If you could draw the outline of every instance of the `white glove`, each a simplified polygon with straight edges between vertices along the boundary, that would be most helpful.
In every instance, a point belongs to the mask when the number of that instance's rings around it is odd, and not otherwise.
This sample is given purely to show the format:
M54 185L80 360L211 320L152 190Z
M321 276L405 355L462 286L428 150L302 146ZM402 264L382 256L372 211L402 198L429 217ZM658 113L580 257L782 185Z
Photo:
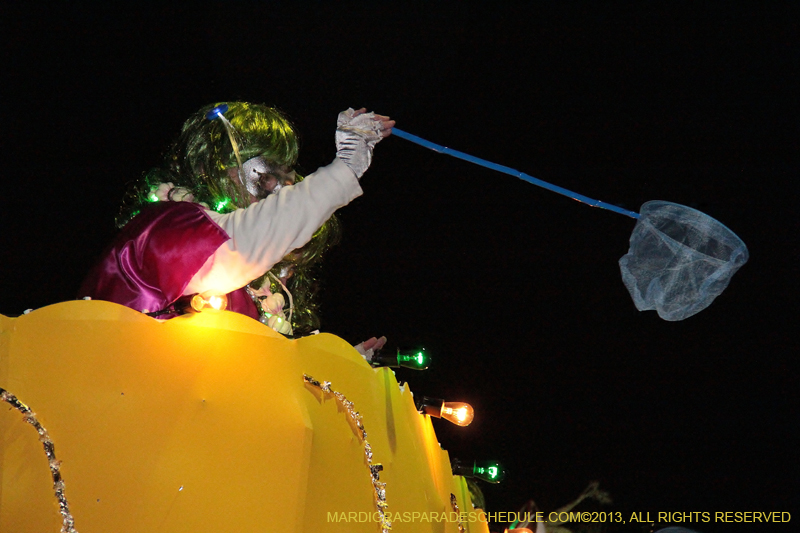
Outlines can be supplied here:
M385 336L383 336L379 339L373 337L370 339L354 346L355 350L368 362L370 363L376 351L380 350L385 345L387 340Z
M336 135L337 156L360 178L370 165L374 146L383 138L382 131L385 127L385 123L372 112L357 114L354 109L350 108L338 115Z

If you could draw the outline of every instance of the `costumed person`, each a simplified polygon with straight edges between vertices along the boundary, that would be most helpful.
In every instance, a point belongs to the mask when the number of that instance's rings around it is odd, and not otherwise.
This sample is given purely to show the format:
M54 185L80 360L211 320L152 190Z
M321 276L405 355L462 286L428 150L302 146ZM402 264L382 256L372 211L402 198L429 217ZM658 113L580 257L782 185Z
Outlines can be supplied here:
M164 166L150 172L128 194L116 223L122 230L84 281L78 297L112 301L162 319L177 316L188 297L197 294L207 297L227 295L227 309L258 319L284 335L308 334L319 327L314 299L315 283L312 270L323 252L338 240L339 224L333 213L363 193L358 181L370 165L375 144L389 135L395 122L386 117L351 108L339 115L335 137L337 153L332 163L303 178L294 172L299 150L294 128L278 110L266 106L241 102L230 102L207 106L188 118L179 137L167 153ZM384 338L367 341L371 347L386 342Z

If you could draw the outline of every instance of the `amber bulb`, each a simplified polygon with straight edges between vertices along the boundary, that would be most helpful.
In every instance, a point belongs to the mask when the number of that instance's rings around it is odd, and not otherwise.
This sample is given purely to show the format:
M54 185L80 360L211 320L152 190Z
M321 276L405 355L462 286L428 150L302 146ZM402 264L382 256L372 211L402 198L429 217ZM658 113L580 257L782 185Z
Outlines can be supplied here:
M207 301L210 306L211 307L217 310L225 310L227 307L227 297L224 295L221 296L217 295L213 295L208 297Z
M226 295L212 295L204 296L200 294L195 294L191 300L191 306L194 311L199 312L206 309L226 310L228 302Z
M444 402L441 411L441 417L459 426L468 426L473 421L474 415L474 410L469 404L461 402Z

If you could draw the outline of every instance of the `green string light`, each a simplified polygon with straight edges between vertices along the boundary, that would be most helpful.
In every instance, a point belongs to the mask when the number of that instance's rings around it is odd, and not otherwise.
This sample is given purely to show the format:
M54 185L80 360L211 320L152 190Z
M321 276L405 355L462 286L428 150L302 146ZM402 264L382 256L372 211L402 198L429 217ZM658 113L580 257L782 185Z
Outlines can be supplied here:
M453 474L480 479L490 483L499 483L505 478L505 471L501 464L495 461L475 461L471 466L461 463L458 459L454 459L452 463Z
M429 357L425 354L424 349L414 351L410 353L403 353L398 349L397 359L399 366L419 370L426 370L429 366Z
M424 370L428 368L430 363L429 358L424 349L406 349L398 348L396 353L390 353L386 354L379 352L372 356L370 362L373 366L394 368L403 367L415 370Z
M499 463L492 461L486 461L478 462L476 461L473 467L473 473L474 477L481 479L490 483L499 483L505 476L505 471Z
M214 210L217 212L221 212L230 202L230 198L226 198L217 202L215 205Z

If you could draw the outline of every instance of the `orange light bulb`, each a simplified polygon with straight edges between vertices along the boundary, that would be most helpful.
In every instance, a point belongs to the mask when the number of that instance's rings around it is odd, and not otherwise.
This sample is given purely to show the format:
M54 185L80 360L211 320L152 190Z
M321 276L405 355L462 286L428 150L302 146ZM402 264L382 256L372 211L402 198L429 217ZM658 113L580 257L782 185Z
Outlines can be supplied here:
M211 295L205 298L203 295L197 294L192 297L191 302L191 307L195 312L199 312L205 309L209 309L210 308L218 310L226 310L228 302L226 295Z
M445 402L441 410L441 417L459 426L468 426L473 421L474 415L474 410L469 404L461 402Z
M227 307L227 300L226 296L212 295L207 300L210 306L215 309L220 310L225 310Z

